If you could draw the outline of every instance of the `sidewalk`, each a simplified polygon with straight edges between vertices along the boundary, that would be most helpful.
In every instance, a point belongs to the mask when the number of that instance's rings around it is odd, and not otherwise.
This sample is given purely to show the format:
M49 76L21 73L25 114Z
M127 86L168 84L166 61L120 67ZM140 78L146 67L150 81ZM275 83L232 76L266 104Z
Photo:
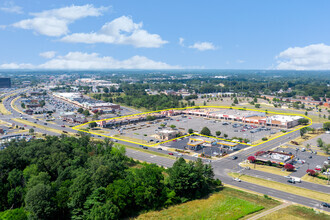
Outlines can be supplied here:
M292 204L291 202L284 202L284 203L271 209L267 210L263 212L248 219L249 220L255 220L265 216L271 213L286 207Z

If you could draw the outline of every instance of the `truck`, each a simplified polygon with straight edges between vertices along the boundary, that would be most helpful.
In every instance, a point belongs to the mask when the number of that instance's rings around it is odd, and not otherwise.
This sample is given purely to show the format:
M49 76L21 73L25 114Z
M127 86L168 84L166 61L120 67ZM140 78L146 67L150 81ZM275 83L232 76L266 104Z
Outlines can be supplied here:
M290 178L296 182L301 183L301 178L295 177L290 176L292 177Z

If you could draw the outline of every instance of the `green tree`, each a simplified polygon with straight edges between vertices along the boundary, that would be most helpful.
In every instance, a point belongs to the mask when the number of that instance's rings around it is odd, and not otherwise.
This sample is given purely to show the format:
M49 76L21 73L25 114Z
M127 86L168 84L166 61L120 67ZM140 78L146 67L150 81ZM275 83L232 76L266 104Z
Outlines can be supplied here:
M91 115L90 114L89 110L84 110L82 113L83 115L87 117L87 116Z
M220 131L216 131L216 136L220 136L221 134L221 132Z
M194 133L194 130L190 128L189 130L188 128L188 133L190 134Z
M94 128L97 127L97 123L96 122L92 122L88 124L90 128Z
M26 107L24 103L21 103L21 106L24 110L25 108Z
M330 122L326 122L324 123L323 124L323 128L328 131L329 129L330 131Z
M260 108L260 104L255 104L255 108Z
M307 125L309 122L310 121L306 118L302 118L298 120L298 123L303 125Z
M52 199L52 191L50 186L42 184L38 184L29 190L26 195L25 200L26 205L26 209L30 214L32 218L41 219L49 219L53 218L53 215L56 210L55 205Z
M105 93L109 93L109 88L105 87L103 89L104 94Z
M203 128L200 133L200 134L208 136L211 136L211 131L208 129L210 128L204 127Z
M317 141L317 145L319 148L323 148L324 144L325 145L324 141L320 138L318 138Z
M307 131L307 129L305 128L301 128L300 131L300 135L302 138Z
M227 138L229 136L226 134L224 134L224 137Z
M34 133L34 129L32 128L30 128L29 131L30 134L33 134Z
M170 128L175 129L176 127L176 125L170 125Z
M83 113L84 109L82 108L78 108L77 112L81 114Z

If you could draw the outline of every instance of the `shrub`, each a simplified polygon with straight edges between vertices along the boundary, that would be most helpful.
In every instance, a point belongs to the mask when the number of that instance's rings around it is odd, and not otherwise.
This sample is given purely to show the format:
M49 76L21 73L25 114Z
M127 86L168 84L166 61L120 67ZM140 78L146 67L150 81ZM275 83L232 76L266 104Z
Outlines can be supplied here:
M295 167L291 164L288 163L284 165L284 167L287 171L291 171L294 170Z
M265 137L264 138L263 136L262 141L267 141L269 139Z
M255 153L255 156L257 156L261 155L265 153L265 151L259 151Z
M305 171L309 174L308 175L312 176L316 176L316 171L312 169L307 169L307 171Z
M250 162L254 163L256 159L254 156L250 156L247 158Z

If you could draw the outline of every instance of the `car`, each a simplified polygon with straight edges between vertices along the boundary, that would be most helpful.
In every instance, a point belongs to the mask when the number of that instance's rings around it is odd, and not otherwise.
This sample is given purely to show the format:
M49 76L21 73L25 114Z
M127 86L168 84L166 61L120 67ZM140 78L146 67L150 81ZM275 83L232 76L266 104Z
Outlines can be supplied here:
M324 164L327 165L330 163L328 161L324 161Z
M321 169L323 167L320 165L318 165L315 167Z
M312 159L312 156L309 156L309 159Z
M291 178L286 181L293 184L295 184L295 180L294 180Z
M47 123L44 123L44 125L47 125Z
M320 204L324 207L330 208L330 204L325 202L323 202Z
M234 130L234 132L238 132L238 130Z
M170 155L174 155L174 154L170 152L171 153L167 153Z
M143 145L143 149L148 149L148 147L144 146Z
M237 156L233 156L232 159L232 160L236 160L238 157Z
M176 139L172 141L174 142L178 141L176 140Z
M143 147L143 145L139 145L139 147Z
M326 159L330 160L330 157L329 157Z
M316 166L315 170L320 171L321 169L317 167Z
M291 143L295 145L299 145L298 142L294 141L291 141Z
M284 176L284 177L289 179L293 178L289 175L288 176Z
M234 178L235 181L240 182L242 181L238 178Z
M183 154L181 153L176 154L179 156L183 156Z
M162 148L158 148L158 150L162 150Z
M64 128L65 126L66 125L62 125L60 126Z

